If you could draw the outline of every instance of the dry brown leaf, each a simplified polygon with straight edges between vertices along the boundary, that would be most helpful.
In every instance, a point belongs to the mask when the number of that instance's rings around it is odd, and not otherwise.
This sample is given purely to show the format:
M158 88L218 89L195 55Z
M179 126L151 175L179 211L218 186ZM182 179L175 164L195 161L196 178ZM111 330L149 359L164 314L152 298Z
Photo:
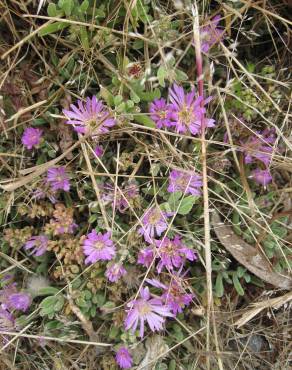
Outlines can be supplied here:
M264 301L258 302L251 304L252 308L247 310L247 312L243 314L243 316L234 323L234 326L241 327L263 310L269 308L277 309L291 300L292 300L292 292L290 292L282 296L271 299L269 299Z
M236 260L252 273L264 281L279 288L289 290L292 286L292 280L290 277L282 275L276 272L272 271L268 262L259 252L256 248L248 244L234 233L231 226L226 225L221 221L220 217L216 211L213 211L212 216L212 224L217 237L221 243Z

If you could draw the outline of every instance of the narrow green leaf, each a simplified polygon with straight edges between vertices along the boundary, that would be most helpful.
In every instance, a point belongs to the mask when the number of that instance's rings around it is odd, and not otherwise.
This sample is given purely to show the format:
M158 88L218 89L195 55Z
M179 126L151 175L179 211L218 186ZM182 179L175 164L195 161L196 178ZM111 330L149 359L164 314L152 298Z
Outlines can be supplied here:
M169 364L169 365L168 369L171 370L176 370L177 366L176 368L176 363L175 359L172 359Z
M84 0L81 4L79 8L79 12L81 13L85 13L87 10L89 5L89 1L88 0Z
M90 224L91 224L95 222L97 220L98 216L97 214L93 214L89 217L88 222Z
M74 6L73 0L63 0L62 8L65 13L65 14L68 18L71 14L72 10Z
M39 36L45 36L50 34L55 33L59 31L64 29L69 26L69 23L67 23L59 21L60 22L57 22L50 24L46 27L40 30L38 33Z
M43 288L40 288L37 293L37 296L50 296L55 295L59 293L59 289L58 289L54 287L47 287Z
M236 273L236 272L232 274L232 278L233 284L237 292L240 296L243 296L244 295L244 291L240 282Z
M237 274L238 278L242 278L244 275L246 271L246 269L241 266L238 266L237 269Z
M50 3L47 8L47 10L48 16L52 17L56 17L57 15L57 11L56 4L52 3Z
M218 273L217 277L216 278L215 288L216 296L218 297L222 297L224 293L223 278L221 273Z
M135 115L135 121L139 123L145 125L143 126L154 128L155 126L155 124L153 120L148 116L144 114L138 114L140 115Z
M89 45L89 40L87 31L86 27L82 26L80 29L80 35L81 43L84 49L85 50L89 50L90 46Z

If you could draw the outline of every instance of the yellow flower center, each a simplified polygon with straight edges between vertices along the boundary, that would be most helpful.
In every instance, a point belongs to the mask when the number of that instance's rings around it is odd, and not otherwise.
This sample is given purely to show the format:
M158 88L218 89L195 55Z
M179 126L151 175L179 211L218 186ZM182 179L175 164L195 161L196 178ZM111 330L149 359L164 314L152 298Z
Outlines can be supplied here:
M193 121L195 117L194 118L194 113L191 107L187 107L185 104L181 110L178 115L181 122L186 125L189 126Z
M176 251L172 242L170 242L168 243L161 248L161 252L164 253L165 253L170 256L174 256Z
M161 218L161 212L159 210L156 210L152 211L149 217L149 223L151 224L155 224L159 222Z
M104 247L104 243L102 241L98 241L94 243L96 244L94 245L96 249L102 249Z
M166 119L167 115L167 112L165 111L160 111L159 114L158 113L160 119Z
M138 309L139 313L141 316L149 314L151 312L151 308L149 304L145 302L141 303L140 305L139 303Z

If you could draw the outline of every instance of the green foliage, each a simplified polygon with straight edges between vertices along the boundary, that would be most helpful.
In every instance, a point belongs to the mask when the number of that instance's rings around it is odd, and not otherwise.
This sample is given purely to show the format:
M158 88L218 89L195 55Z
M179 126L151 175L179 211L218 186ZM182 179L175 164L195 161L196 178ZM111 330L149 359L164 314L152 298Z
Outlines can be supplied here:
M221 261L215 259L212 263L212 270L217 272L214 287L216 297L223 297L225 292L225 288L224 283L226 283L233 286L238 294L238 295L243 296L244 294L244 288L243 283L252 283L251 277L245 268L239 265L235 271L228 269L229 265Z
M165 87L165 81L173 82L174 80L177 81L187 81L188 77L186 73L179 69L175 67L175 62L176 62L175 58L171 57L165 64L160 66L157 71L157 78L161 87Z
M198 201L199 197L191 195L187 196L183 196L182 192L173 192L175 193L170 193L170 195L167 202L161 205L162 208L169 212L177 212L177 214L182 215L186 215L190 213L194 205Z
M48 3L47 12L50 17L62 18L83 23L88 23L89 18L95 20L96 24L99 24L99 19L103 19L105 16L105 5L103 4L97 7L95 6L90 6L90 2L87 0L82 1L80 5L79 0L60 0L56 3ZM39 31L39 36L46 36L55 33L69 27L70 37L72 40L79 39L82 46L85 51L89 50L91 42L92 36L88 31L87 27L82 25L74 24L67 22L56 21Z
M51 0L46 2L50 21L39 19L32 27L44 26L31 38L30 30L11 27L23 10L16 0L5 7L5 16L0 22L1 44L9 46L18 34L28 46L18 57L16 50L3 60L5 67L0 100L0 146L0 186L36 177L11 192L0 191L0 223L5 232L1 242L1 271L12 273L20 291L29 291L28 277L31 272L48 277L51 286L37 289L28 312L13 311L17 324L13 331L19 331L29 324L28 333L64 338L64 342L38 349L31 357L31 368L48 367L71 367L72 356L62 356L60 363L57 355L70 346L86 366L86 358L76 353L83 345L68 344L70 340L91 341L83 324L87 320L97 332L99 342L110 342L113 346L89 357L89 365L110 369L115 368L114 351L123 344L141 357L133 364L139 368L141 360L151 356L149 342L154 337L146 323L144 339L139 338L139 332L125 331L124 325L126 304L137 297L139 288L148 285L144 277L155 278L168 285L179 268L157 275L159 254L150 269L137 263L138 254L143 249L150 246L138 232L142 215L149 206L156 204L169 213L167 230L160 238L181 235L184 244L197 251L199 259L193 262L186 260L182 270L183 290L194 293L196 304L205 308L207 292L204 235L203 198L177 192L167 192L169 169L195 167L199 174L202 170L202 147L199 135L191 139L175 131L175 127L154 130L155 124L149 113L149 105L155 99L168 98L168 89L175 81L189 91L193 87L198 90L195 53L193 43L193 15L188 0L180 10L179 1ZM212 93L213 99L206 107L207 116L216 120L215 128L206 130L209 207L217 210L240 238L251 245L259 243L274 270L284 275L292 268L289 247L289 217L278 217L277 213L287 209L287 178L281 158L288 155L286 120L289 108L288 74L281 47L277 32L273 32L273 41L277 47L273 53L267 40L271 31L264 33L259 24L273 24L255 8L245 8L246 17L239 20L232 9L242 9L241 1L229 1L220 25L226 29L222 41L231 54L217 44L203 55L205 97ZM153 366L158 370L190 369L205 364L205 331L201 331L196 340L187 337L205 325L205 313L201 317L192 303L173 319L166 319L163 341L171 350L161 359L162 347ZM216 237L210 212L211 253L214 300L224 311L231 306L237 309L247 302L244 298L250 288L260 297L266 285L232 257ZM225 130L218 93L222 96L238 160L242 161L242 136L275 126L279 141L279 152L275 148L271 171L278 173L266 190L251 181L251 170L264 165L256 161L244 169L255 211L250 206L245 184L239 174L230 145L224 142ZM56 166L65 166L70 174L71 187L70 192L54 192L58 202L72 209L77 227L73 234L49 231L50 239L47 252L41 258L30 255L22 246L34 235L41 235L54 220L47 194L44 199L36 199L33 195L37 187L47 193L46 171L25 173L25 169L41 166L57 158ZM58 157L81 137L65 121L62 111L81 98L94 95L106 104L118 123L108 133L84 138L84 142L65 156ZM84 262L84 238L93 229L102 233L110 229L116 250L114 261L98 261L90 266ZM130 199L131 207L122 211L113 205L122 198L119 191L115 191L114 201L106 199L106 185L122 188L133 180L137 183L138 199ZM31 125L43 129L43 139L37 148L28 151L21 143L22 130ZM20 340L7 363L17 367L26 366L31 341ZM121 261L129 273L115 283L110 283L104 274L110 263ZM207 24L220 9L220 5L199 2L200 24ZM82 313L82 323L66 300L69 285L73 303ZM252 80L250 76L254 77L281 110L278 110ZM104 152L98 160L91 154L96 145L102 145ZM269 45L269 59L255 52ZM281 12L281 22L276 25L281 35L286 32ZM216 367L216 356L210 356L210 367ZM247 75L234 60L233 56L248 70ZM151 287L150 291L157 297L162 291ZM210 340L210 353L215 351L214 342ZM236 366L240 367L239 356L234 355ZM39 100L46 101L41 107L34 106ZM257 38L256 33L264 37L264 45ZM29 10L34 10L35 2L29 2ZM20 16L19 25L26 24ZM44 6L39 14L46 14ZM256 361L261 365L259 355Z
M61 311L63 307L65 302L65 297L61 294L57 294L59 295L49 296L43 299L39 306L40 310L40 315L42 316L46 316L50 319L54 318L56 314L57 314Z

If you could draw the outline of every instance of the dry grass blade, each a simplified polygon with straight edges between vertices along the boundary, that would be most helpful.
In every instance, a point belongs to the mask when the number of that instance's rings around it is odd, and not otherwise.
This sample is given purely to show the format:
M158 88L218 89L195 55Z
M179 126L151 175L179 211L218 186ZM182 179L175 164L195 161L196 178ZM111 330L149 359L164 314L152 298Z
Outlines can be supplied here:
M262 311L269 308L274 309L278 309L292 300L292 292L291 292L279 297L258 302L252 304L250 309L247 309L247 312L244 313L243 316L234 323L234 326L240 327L246 324Z

